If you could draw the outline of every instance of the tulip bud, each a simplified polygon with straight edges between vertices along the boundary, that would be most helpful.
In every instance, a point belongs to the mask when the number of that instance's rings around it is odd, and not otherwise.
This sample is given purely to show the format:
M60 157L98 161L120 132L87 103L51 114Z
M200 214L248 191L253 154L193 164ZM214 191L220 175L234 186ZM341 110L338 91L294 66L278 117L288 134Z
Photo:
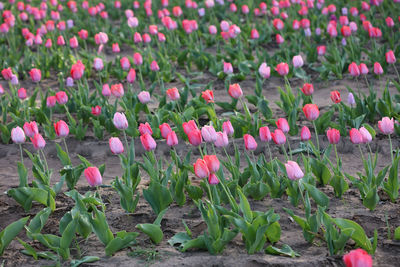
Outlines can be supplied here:
M113 123L116 128L120 130L124 130L128 128L128 122L124 114L125 113L116 112L114 115L113 119Z
M124 147L122 143L118 137L111 137L109 140L109 144L111 152L116 155L121 154L124 152Z
M68 136L69 132L69 128L66 122L62 120L61 120L54 124L54 126L55 132L58 137L60 137L64 138Z
M256 150L257 146L257 144L254 138L254 137L249 134L246 134L243 136L246 150L250 150L252 151Z
M21 144L25 142L25 136L24 132L21 127L17 126L18 127L13 128L11 132L11 137L12 141L16 144Z
M97 186L102 184L102 177L100 172L98 168L96 167L89 167L84 170L84 174L86 178L89 185L93 187L93 186Z
M292 161L288 161L285 165L286 171L289 179L294 180L298 180L304 177L304 174L301 169L297 163L297 162Z

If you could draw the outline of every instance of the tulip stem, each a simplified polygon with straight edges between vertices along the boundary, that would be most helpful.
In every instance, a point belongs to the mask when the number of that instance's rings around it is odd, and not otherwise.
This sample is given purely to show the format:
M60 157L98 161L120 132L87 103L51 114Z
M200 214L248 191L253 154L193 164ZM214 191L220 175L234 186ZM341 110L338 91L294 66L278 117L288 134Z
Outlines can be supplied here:
M320 151L319 138L316 125L314 120L313 123L313 124L315 132L317 145L317 153L318 153L317 155L320 160Z
M269 144L269 142L267 142L267 146L269 153L270 158L270 162L272 162L272 155L271 150Z
M284 153L286 160L287 161L288 161L288 157L284 143L283 145L282 143L281 147Z
M200 152L201 157L203 158L204 156L203 152L201 148L201 145L199 145L198 148Z
M392 142L390 134L388 134L390 146L390 153L392 162L392 166L394 161L393 154Z
M289 138L287 138L288 147L290 156L291 161L292 159L292 152L290 144Z
M65 138L63 138L63 142L66 150L66 152L69 158L70 158L70 157L67 145Z
M48 165L45 154L44 154L43 150L39 150L39 153L38 154L40 158L40 151L41 151L43 156L46 170L46 174L49 175L49 170ZM49 177L47 177L48 179L48 185L50 184Z
M363 162L364 164L365 160L364 156L362 152L361 146L359 143L358 145L360 152Z
M22 164L24 165L23 154L22 146L23 145L19 144L20 153L21 159Z
M337 168L339 168L339 157L338 156L336 144L333 144L335 152L337 165L336 164Z
M243 100L242 97L239 97L239 99L245 112L248 119L251 120L252 118L249 110L247 106Z
M217 155L216 152L214 144L212 144L213 151L214 155Z
M175 157L176 171L177 175L178 173L179 168L178 159L178 155L176 150L174 146L173 149L175 153Z
M209 194L210 200L213 205L214 203L211 190L210 185L207 179L206 183Z
M232 167L233 165L233 163L231 158L230 155L229 156L224 146L223 149ZM239 169L239 166L238 167Z
M394 69L397 75L398 80L400 83L400 76L398 71L394 63L393 65Z
M129 144L127 138L126 133L127 132L123 131L125 143L126 143L127 155L128 156L129 156L129 152L130 152L129 148Z
M254 163L257 164L256 157L255 159L254 151L251 151L251 152L253 159Z

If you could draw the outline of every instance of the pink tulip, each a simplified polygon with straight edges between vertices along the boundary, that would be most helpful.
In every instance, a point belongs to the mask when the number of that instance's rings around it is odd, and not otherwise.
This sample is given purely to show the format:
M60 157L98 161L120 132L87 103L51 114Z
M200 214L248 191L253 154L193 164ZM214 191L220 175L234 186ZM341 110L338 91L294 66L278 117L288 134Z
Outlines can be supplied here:
M208 181L210 185L214 185L219 183L219 180L215 173L210 173L208 179Z
M265 62L261 64L258 70L259 73L261 77L265 78L263 79L268 79L270 76L270 70L271 72L270 66L269 68Z
M55 106L56 102L56 96L48 96L46 100L46 106L49 108L51 108Z
M217 137L216 132L213 126L209 125L211 126L205 126L201 129L201 133L203 138L205 142L210 143L211 143L215 142Z
M209 171L214 173L218 171L220 167L220 163L216 155L205 155L204 158L203 158L207 165Z
M92 115L97 116L99 116L101 114L101 110L102 110L101 106L98 105L94 107L91 107L91 111Z
M89 167L84 170L84 174L86 178L89 185L93 187L93 186L97 186L102 184L102 177L100 172L98 168L96 167Z
M193 130L186 135L188 135L189 143L194 146L199 146L202 142L202 138L201 131L197 129L196 129L194 130Z
M373 265L373 261L371 256L364 250L360 248L353 250L343 256L343 260L346 266L347 267L372 267Z
M151 128L151 127L148 122L144 123L146 124L140 123L139 127L139 131L141 135L145 135L143 134L147 133L151 135L153 134L153 132Z
M150 102L150 93L146 91L142 91L137 95L139 100L142 104L146 104Z
M338 144L340 139L340 131L336 129L332 128L329 128L327 131L327 137L330 144Z
M215 146L218 147L226 147L229 143L227 134L224 130L224 132L217 132L216 135L216 139L214 143Z
M193 165L194 169L194 171L195 175L199 178L205 178L209 176L210 172L205 161L206 160L201 159L197 159L196 163Z
M243 136L246 150L250 150L252 151L256 150L257 146L257 144L254 138L254 137L249 134L246 134Z
M363 137L359 130L358 130L354 128L352 128L349 133L351 142L354 144L359 144L363 143Z
M359 131L361 134L362 135L363 143L368 143L372 141L372 136L368 130L365 127L361 127L359 130Z
M40 69L34 68L35 69L31 69L29 73L31 78L33 82L40 82L41 78L41 73Z
M388 117L383 117L381 121L378 121L378 127L383 134L389 135L393 133L394 133L394 120L392 117L391 119Z
M93 66L96 71L101 71L104 67L104 66L103 62L101 58L96 57L94 60Z
M132 84L133 83L135 82L136 78L136 73L135 69L133 69L131 68L127 75L127 82Z
M124 89L122 84L120 83L118 84L114 84L112 85L110 90L112 95L113 95L117 98L119 98L123 96L124 94Z
M311 133L308 127L307 126L303 126L301 130L300 137L301 135L301 139L302 141L306 141L310 140L311 136Z
M317 105L315 104L307 104L303 107L303 111L307 119L307 120L312 121L316 120L318 118L319 114L319 110Z
M24 131L26 136L33 138L36 133L39 133L38 127L35 121L31 121L33 122L25 122L25 124L23 126Z
M294 68L299 68L303 66L304 64L303 60L301 56L302 55L297 55L293 57L293 64Z
M392 64L396 63L396 58L393 51L391 50L387 52L386 55L386 60L388 64Z
M167 145L170 146L174 146L178 144L178 139L176 133L174 131L170 131L172 132L168 133L166 140Z
M171 88L166 91L166 93L170 100L174 101L179 99L180 97L180 95L178 90L175 86L174 88Z
M182 126L186 135L188 135L191 131L195 130L199 129L198 128L194 120L189 120L191 121L185 122L183 123Z
M223 70L225 74L229 74L228 75L233 73L233 69L232 64L228 62L224 62L223 65Z
M55 96L58 104L63 105L67 103L68 102L68 98L67 94L63 91L58 91L60 92L57 92Z
M282 130L283 133L285 133L289 132L290 128L288 123L286 119L285 118L281 118L276 121L276 126L277 124L278 129Z
M124 130L128 128L128 122L124 113L116 112L114 115L113 119L113 123L116 128L120 130Z
M206 90L202 92L202 98L208 103L213 103L214 101L214 95L212 90Z
M118 137L111 137L109 140L109 146L112 153L116 155L121 154L124 152L124 147L122 143Z
M172 130L168 123L164 123L160 125L159 124L160 133L161 131L161 136L165 139L166 139L169 133L173 131Z
M79 60L78 59L77 63L73 64L71 68L70 74L71 76L74 80L80 80L84 73L85 67L81 61Z
M231 97L236 99L240 98L243 94L242 90L239 84L235 83L237 84L232 84L229 86L229 90L228 92Z
M374 65L374 73L377 75L382 75L383 73L383 69L380 63L379 62L375 62Z
M350 75L354 77L358 77L360 75L360 71L356 63L354 62L352 62L349 66L348 70L349 70Z
M289 72L289 67L287 63L279 63L276 68L276 71L282 76L286 76Z
M275 131L271 133L272 138L275 144L280 145L281 145L285 144L286 140L286 137L282 130L278 129L275 130Z
M12 141L16 144L21 144L25 142L25 136L24 132L21 127L17 126L18 127L13 128L11 132L11 137Z
M129 59L126 57L122 57L120 60L120 65L123 70L128 70L130 67L131 66L130 63Z
M34 148L37 149L43 149L45 147L46 143L42 136L38 133L36 133L33 138L30 138L32 143L33 143Z
M313 94L314 90L313 84L307 83L305 83L301 89L301 91L305 94L303 95L310 96Z
M285 163L285 166L288 178L292 180L298 180L304 177L304 173L302 171L300 167L297 163L298 162L291 161L287 161L289 162Z
M222 126L223 131L229 136L233 135L234 131L234 129L230 121L228 120L229 121L225 121Z
M272 138L270 130L268 126L264 126L259 129L259 136L261 141L265 142L269 142Z
M27 98L27 93L25 88L20 88L19 90L18 88L17 94L20 99L23 100Z
M61 120L56 123L54 123L54 127L56 135L63 138L67 137L69 133L69 128L66 122L62 120Z
M143 147L146 151L150 151L155 149L156 147L156 143L152 136L148 133L144 133L146 134L140 136L140 139Z

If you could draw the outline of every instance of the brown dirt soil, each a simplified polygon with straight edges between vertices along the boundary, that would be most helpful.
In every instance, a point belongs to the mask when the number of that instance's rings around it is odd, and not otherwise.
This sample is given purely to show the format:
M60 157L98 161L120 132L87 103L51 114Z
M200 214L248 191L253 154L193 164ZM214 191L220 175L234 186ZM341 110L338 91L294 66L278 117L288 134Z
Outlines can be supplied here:
M229 244L221 255L213 256L207 252L193 251L182 253L170 246L167 242L175 233L185 231L181 220L184 219L195 236L201 234L206 227L196 206L190 200L182 208L173 203L162 220L162 229L165 235L163 241L155 247L145 235L139 234L137 245L123 250L110 257L105 256L103 246L93 233L85 244L81 245L86 255L99 256L101 261L81 266L141 266L145 265L164 266L344 266L340 257L330 257L324 243L317 241L313 246L304 240L300 227L289 219L283 208L294 209L297 215L304 216L300 209L293 208L286 197L279 199L266 198L261 201L250 201L254 210L265 211L272 208L281 216L282 237L277 246L288 244L302 256L294 259L285 257L262 254L247 255L240 234ZM335 198L331 187L321 188L330 198L328 213L332 216L354 220L362 226L370 238L375 228L379 232L377 253L373 256L375 266L397 266L400 259L400 243L386 239L388 231L385 217L386 215L392 236L395 227L400 226L400 199L392 204L383 193L376 210L372 212L363 206L359 196L359 191L353 188L346 192L343 199ZM11 198L4 193L12 187L18 186L18 176L16 162L20 160L18 146L11 145L0 145L0 230L14 221L28 215L33 216L44 207L35 203L28 214ZM134 214L126 214L119 205L119 196L110 188L101 188L102 199L107 205L107 220L113 232L124 230L129 231L136 231L135 225L139 223L148 223L154 221L155 216L150 207L142 197ZM118 158L110 153L107 141L99 141L89 136L82 142L68 138L68 145L74 163L79 163L76 154L83 155L96 166L106 162L106 169L103 179L104 184L109 185L114 178L122 173ZM322 110L331 104L328 93L332 90L341 90L343 101L347 100L346 85L357 89L357 83L347 80L314 83L315 88L314 101ZM24 248L14 239L0 260L0 265L9 266L29 266L48 265L52 263L44 260L36 261L20 252ZM343 171L353 175L363 170L362 163L358 149L343 137L338 147L339 155L343 162ZM42 233L58 234L58 222L65 213L73 207L73 201L60 193L57 197L57 209L50 217ZM372 144L373 152L378 151L378 170L390 162L388 138L378 135ZM282 80L278 78L272 78L264 84L264 94L268 99L276 117L282 116L273 102L280 99L276 88L283 85ZM57 158L54 143L49 141L45 151L50 166L54 171L53 184L60 178L56 172L61 166ZM231 101L224 88L222 82L215 81L215 98L219 101ZM147 262L145 257L132 257L127 254L140 248L157 254ZM164 158L168 161L169 149L163 141L158 141L156 150L157 158ZM249 79L240 83L246 94L253 94L254 80ZM78 189L81 193L90 190L83 176L78 183ZM23 231L19 237L38 249L44 249L39 243L28 240ZM177 148L179 155L185 155L190 146L181 142ZM136 153L139 157L144 153L139 140L135 140ZM292 149L298 148L299 137L290 137ZM273 145L273 156L284 159L277 147ZM256 156L264 152L265 148L259 141L259 147L255 152ZM293 87L301 86L302 81L294 79L290 81ZM320 135L321 147L327 146L326 138ZM239 146L243 152L243 140L234 140ZM399 147L399 138L393 140L394 148ZM198 82L205 82L209 77L205 74ZM233 153L232 139L227 153ZM346 250L354 249L354 244L348 243ZM27 157L25 161L27 168L31 167ZM360 87L366 92L364 83L360 82ZM165 86L180 86L177 82ZM197 150L193 150L193 158L197 157ZM224 153L218 153L220 158L225 159ZM23 146L32 151L32 145ZM144 187L147 181L145 176L142 182ZM243 158L242 169L247 164ZM308 124L303 120L300 124ZM77 253L72 250L72 256ZM216 111L221 114L221 110Z

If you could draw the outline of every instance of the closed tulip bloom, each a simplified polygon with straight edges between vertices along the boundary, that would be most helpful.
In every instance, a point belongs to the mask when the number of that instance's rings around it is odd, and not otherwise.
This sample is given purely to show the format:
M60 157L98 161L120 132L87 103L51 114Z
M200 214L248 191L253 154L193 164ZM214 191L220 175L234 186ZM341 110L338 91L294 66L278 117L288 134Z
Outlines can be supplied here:
M205 142L210 143L212 143L217 140L216 139L217 137L216 132L213 126L209 125L211 126L205 126L201 129L201 133L203 138Z
M391 50L387 52L386 55L386 60L388 64L394 64L396 62L396 58L393 51Z
M302 91L304 95L309 96L311 96L313 94L314 90L313 84L307 83L305 83L301 89L301 91Z
M112 95L113 95L118 98L122 97L124 94L124 89L122 84L120 83L118 84L114 84L112 85L110 90L111 90Z
M278 128L279 129L284 133L285 133L289 132L290 128L288 123L286 119L285 118L281 118L276 121L276 124Z
M41 78L41 70L36 68L32 69L31 69L29 73L31 78L33 82L40 82Z
M97 58L94 59L94 61L93 66L96 71L99 71L103 69L104 67L104 65L102 59L97 57Z
M193 130L186 135L188 135L189 143L194 146L199 146L202 142L202 138L201 131L197 129L196 129L194 130Z
M113 53L119 53L120 52L120 48L118 43L113 43L112 45L112 49Z
M65 45L65 41L63 36L61 34L59 37L58 35L57 41L57 45L60 46L64 46Z
M189 120L191 121L185 122L183 123L182 126L186 135L187 135L192 131L198 129L198 128L194 120Z
M101 108L102 110L101 106L98 105L94 107L91 107L91 113L95 116L99 116L101 113Z
M360 75L360 71L356 63L354 62L353 62L349 65L348 69L351 76L356 77Z
M51 108L55 106L56 102L56 97L54 96L49 96L48 98L47 96L46 102L46 106L49 108Z
M332 91L330 95L331 96L331 100L335 103L336 103L336 104L341 102L341 99L340 92L339 92L335 90L336 91Z
M269 66L267 66L265 62L261 64L258 70L259 73L261 77L265 78L263 79L268 79L270 76L270 72L271 70Z
M97 186L102 184L102 177L100 172L98 168L96 167L89 167L84 170L84 174L87 181L90 186Z
M352 128L349 133L351 142L354 144L359 144L363 143L363 137L359 130L358 130L354 128Z
M18 127L13 128L11 132L11 137L12 141L16 144L21 144L25 142L25 135L23 129L21 127L17 126Z
M128 128L128 122L124 113L116 112L114 115L113 119L113 123L116 128L120 130L124 130Z
M326 51L326 46L318 46L317 49L317 53L320 57L321 56L325 55Z
M67 94L63 91L58 91L60 92L57 92L55 96L56 96L57 103L61 105L66 104L68 102L68 98Z
M209 184L211 185L215 185L219 183L219 180L215 173L210 173L208 179Z
M78 59L77 63L73 64L71 68L70 74L71 76L74 80L80 80L84 73L85 67L81 61L79 60Z
M135 82L136 78L136 73L135 69L133 69L131 68L127 75L127 82L132 84L133 83Z
M336 129L332 128L329 128L327 131L327 137L330 144L338 144L340 140L340 131Z
M159 71L160 69L157 62L153 60L150 65L150 69L153 71Z
M361 127L359 130L359 131L361 134L363 139L363 143L368 143L372 141L372 136L368 130L364 127Z
M236 99L240 98L243 94L242 90L239 84L235 83L237 84L232 84L229 86L229 90L228 92L230 96Z
M307 104L303 107L303 111L307 119L308 120L313 121L317 119L319 115L319 110L317 105L315 104Z
M178 89L175 87L168 89L166 92L167 95L170 100L174 101L179 99L180 97L180 95Z
M284 43L285 40L284 39L282 35L280 34L276 34L276 43L279 45L283 43Z
M254 137L249 134L245 134L243 137L245 145L245 149L247 150L251 150L252 151L256 150L257 146L257 144L254 138Z
M286 171L289 179L294 180L298 180L304 177L304 174L301 169L297 162L293 161L288 161L285 165Z
M31 139L37 133L39 133L38 127L35 121L31 121L33 122L25 122L25 124L23 126L24 131L26 136L30 137Z
M301 139L302 141L306 141L310 140L311 136L311 133L308 127L307 126L303 126L301 130L300 137L301 135Z
M372 267L373 265L373 261L371 256L364 250L360 248L353 250L343 256L343 260L346 266L347 267Z
M209 171L213 173L217 172L218 171L220 167L220 163L216 155L205 155L204 158L203 158L207 165Z
M369 71L368 68L365 63L361 63L359 66L359 68L360 74L365 75L367 75Z
M46 143L41 134L37 133L36 133L33 138L30 138L32 143L33 143L34 148L37 149L43 149L45 147Z
M254 40L259 38L259 31L258 33L257 29L252 29L251 32L250 38Z
M167 145L171 147L172 146L174 146L178 144L178 139L176 133L173 131L171 131L167 136L166 141Z
M141 134L140 138L143 148L147 151L151 151L155 149L156 147L156 143L152 136L148 133L146 133L142 135Z
M279 129L276 129L275 131L271 133L272 138L275 144L280 145L285 144L286 140L286 137L283 131Z
M229 136L232 136L234 132L234 129L230 121L228 120L229 121L225 121L222 126L223 131Z
M164 123L160 125L159 124L160 133L161 131L161 136L165 139L166 139L169 133L173 131L172 130L168 123Z
M20 88L19 90L18 88L17 94L20 99L23 100L27 98L27 93L25 88Z
M74 37L70 38L69 43L70 43L70 47L73 49L78 48L79 45L78 40L76 37L77 36L72 36Z
M123 70L127 70L129 69L131 65L129 59L126 57L122 57L120 60L120 65Z
M299 68L303 66L304 64L303 60L301 56L302 55L297 55L295 56L294 56L292 61L293 61L294 68Z
M213 91L208 89L208 90L203 91L202 94L202 98L208 103L214 103L214 96Z
M377 75L382 75L383 73L383 69L380 63L379 62L375 62L374 65L374 73Z
M124 147L122 143L118 137L111 137L109 140L109 146L112 153L116 155L121 154L124 152Z
M225 74L231 74L233 73L233 69L232 64L228 62L224 62L223 65L223 70Z
M69 133L69 128L66 122L62 120L61 120L56 123L54 123L54 127L56 135L63 138L67 137Z
M197 159L196 163L194 165L194 171L195 175L199 178L205 178L209 176L210 172L207 166L207 164L205 160L201 159Z
M348 95L348 99L347 100L349 105L351 105L355 104L355 102L354 95L350 92Z
M74 79L71 77L67 77L66 82L66 86L69 87L73 87L74 85Z
M147 133L151 135L153 134L153 132L151 128L151 127L148 122L144 123L146 124L140 123L139 128L138 128L141 135L145 135L143 134Z
M270 130L268 126L264 126L259 129L259 136L261 141L265 142L269 142L272 138Z
M286 76L289 72L289 67L287 63L279 63L276 68L276 71L282 76Z
M146 91L142 91L137 95L139 100L142 104L146 104L150 102L150 93Z
M102 95L106 97L110 96L111 94L110 86L108 84L104 84L102 88Z
M388 117L383 117L381 121L378 121L378 127L383 134L389 135L393 133L394 131L394 120L392 117L391 119Z
M215 146L218 147L226 147L229 143L228 137L226 132L225 131L223 132L217 132L216 135L216 139L214 143Z
M12 69L10 68L6 68L2 70L1 73L4 79L7 80L11 80L13 73L12 74Z

